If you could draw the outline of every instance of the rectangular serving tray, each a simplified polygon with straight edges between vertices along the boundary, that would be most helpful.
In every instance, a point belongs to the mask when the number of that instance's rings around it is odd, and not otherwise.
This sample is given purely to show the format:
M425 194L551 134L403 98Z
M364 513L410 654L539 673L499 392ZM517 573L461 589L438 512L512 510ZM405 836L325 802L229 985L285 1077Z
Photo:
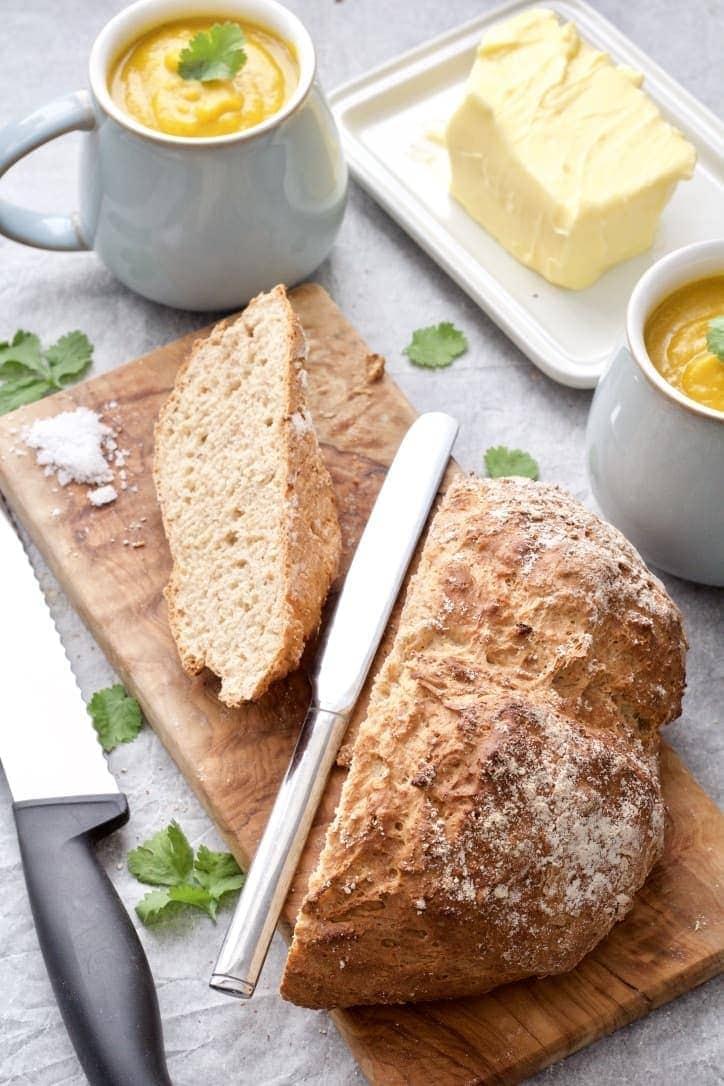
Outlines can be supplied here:
M693 142L699 155L693 180L681 183L663 214L653 249L610 270L595 285L578 292L552 285L512 257L448 195L447 154L436 137L460 99L481 36L488 27L533 5L513 0L335 89L330 98L353 176L549 377L571 387L592 388L623 335L625 308L634 283L655 260L679 246L724 234L724 124L583 0L551 0L545 5L576 24L585 40L610 53L614 60L644 72L644 88L669 120Z

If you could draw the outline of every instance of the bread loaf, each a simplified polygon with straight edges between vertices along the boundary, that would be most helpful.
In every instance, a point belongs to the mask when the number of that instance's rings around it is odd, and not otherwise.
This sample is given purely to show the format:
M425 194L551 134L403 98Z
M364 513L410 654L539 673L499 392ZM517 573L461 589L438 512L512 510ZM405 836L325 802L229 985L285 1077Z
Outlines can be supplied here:
M417 572L409 585L393 646L375 681L366 717L360 726L335 819L297 920L282 985L283 997L309 1008L399 1002L479 994L507 981L570 970L627 912L662 848L664 811L660 784L657 729L680 713L686 645L677 609L625 538L557 487L516 479L487 480L460 478L452 484L431 524Z
M220 699L230 706L259 698L274 681L298 665L305 641L318 627L322 605L337 569L341 542L330 477L325 467L306 401L305 340L283 286L256 297L238 319L221 323L195 347L159 417L155 437L154 478L174 567L166 592L170 625L185 669L194 675L205 666L221 678Z

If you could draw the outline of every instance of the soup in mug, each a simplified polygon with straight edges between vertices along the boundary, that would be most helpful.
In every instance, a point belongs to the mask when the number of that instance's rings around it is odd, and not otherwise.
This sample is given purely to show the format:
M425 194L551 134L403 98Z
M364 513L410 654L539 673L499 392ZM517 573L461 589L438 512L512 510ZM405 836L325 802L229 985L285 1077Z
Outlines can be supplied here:
M114 62L109 77L109 89L114 102L139 123L150 129L170 135L203 139L236 133L256 126L282 109L298 85L299 69L293 47L270 31L254 24L220 17L189 18L165 24L150 30L138 39ZM178 71L180 55L198 33L208 34L212 27L231 22L242 31L245 61L233 77L205 81L182 78Z
M715 318L724 316L724 275L718 275L689 283L679 288L660 303L647 320L644 331L645 346L653 365L671 385L696 402L724 412L724 361L707 348L707 338L710 322Z

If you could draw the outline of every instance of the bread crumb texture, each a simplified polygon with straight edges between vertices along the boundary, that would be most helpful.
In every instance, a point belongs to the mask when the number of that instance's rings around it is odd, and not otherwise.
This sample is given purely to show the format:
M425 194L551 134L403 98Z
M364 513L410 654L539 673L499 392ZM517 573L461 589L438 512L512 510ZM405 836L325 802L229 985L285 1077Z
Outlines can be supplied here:
M312 1007L401 1002L480 994L507 981L570 970L631 908L634 896L662 851L664 814L659 772L658 728L680 714L686 646L678 610L627 540L557 487L526 480L461 478L452 483L431 525L417 572L410 582L393 646L376 679L334 820L298 918L282 985L284 998Z
M306 399L306 347L303 332L282 286L255 298L237 320L221 323L195 347L159 417L156 432L154 476L174 568L166 591L170 624L185 670L194 674L206 666L221 679L220 699L230 706L257 699L276 681L298 665L306 639L318 628L322 606L337 569L340 551L340 532L329 473L324 465Z

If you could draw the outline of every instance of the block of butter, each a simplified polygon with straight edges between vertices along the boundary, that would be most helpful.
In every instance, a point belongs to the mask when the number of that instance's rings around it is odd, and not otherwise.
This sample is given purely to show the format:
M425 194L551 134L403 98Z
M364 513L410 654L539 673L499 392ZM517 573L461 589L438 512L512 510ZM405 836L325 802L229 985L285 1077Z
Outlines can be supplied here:
M695 149L663 116L641 88L642 76L618 65L583 41L572 23L562 23L552 11L532 8L491 29L481 40L462 102L446 126L446 141L451 167L451 193L511 254L555 284L579 290L593 283L607 268L650 247L662 211L679 180L691 177L696 161Z

